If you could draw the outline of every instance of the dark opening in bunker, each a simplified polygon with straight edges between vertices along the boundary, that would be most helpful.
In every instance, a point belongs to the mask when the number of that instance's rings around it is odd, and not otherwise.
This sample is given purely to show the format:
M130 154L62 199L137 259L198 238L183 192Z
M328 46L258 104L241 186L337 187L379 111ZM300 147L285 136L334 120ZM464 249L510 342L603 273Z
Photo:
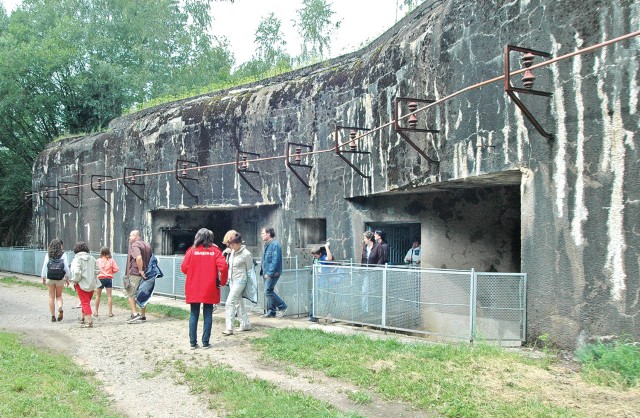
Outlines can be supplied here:
M259 226L262 219L273 211L273 207L265 206L260 208L250 207L246 208L230 207L210 209L158 210L151 212L153 233L153 242L154 248L160 248L162 255L184 254L189 246L193 245L195 235L200 228L206 228L212 230L214 234L214 243L222 249L226 247L221 243L226 232L233 229L241 233L244 244L251 248L259 244Z
M408 250L410 249L415 238L420 242L420 232L421 228L420 223L406 223L374 222L365 224L365 229L373 232L378 229L384 230L386 236L386 240L389 245L389 264L394 265L404 264L404 258Z

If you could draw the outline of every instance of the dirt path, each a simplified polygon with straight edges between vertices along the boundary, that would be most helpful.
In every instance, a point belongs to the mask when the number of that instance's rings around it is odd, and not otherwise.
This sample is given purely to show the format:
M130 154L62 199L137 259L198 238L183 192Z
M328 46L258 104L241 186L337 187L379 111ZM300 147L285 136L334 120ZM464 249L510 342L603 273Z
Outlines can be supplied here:
M358 389L354 386L325 376L320 373L287 367L287 373L262 361L261 355L251 349L249 339L260 335L267 326L314 326L302 319L288 320L262 320L255 315L251 318L254 325L254 331L229 337L221 336L221 325L215 321L216 317L222 318L222 311L215 312L211 350L189 350L187 321L150 317L145 324L129 325L124 322L128 315L126 311L114 308L115 317L99 316L93 329L80 329L77 320L80 311L71 308L77 304L76 298L65 295L65 319L58 323L50 322L47 306L47 293L45 288L0 284L0 329L20 334L25 342L68 354L79 364L95 372L96 378L102 381L107 395L118 412L131 417L216 416L215 411L208 409L208 400L190 394L180 375L173 367L176 361L182 361L188 366L202 367L209 363L226 365L249 376L267 380L286 390L297 390L329 403L344 412L355 412L365 416L412 416L427 416L402 403L384 402L373 394L373 402L365 406L357 405L348 398L347 394Z

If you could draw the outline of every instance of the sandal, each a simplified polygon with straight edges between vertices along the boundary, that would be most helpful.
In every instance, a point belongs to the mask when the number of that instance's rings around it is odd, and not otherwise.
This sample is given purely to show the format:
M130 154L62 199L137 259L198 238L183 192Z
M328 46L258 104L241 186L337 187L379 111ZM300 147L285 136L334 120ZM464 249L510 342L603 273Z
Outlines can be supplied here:
M94 313L93 316L97 318L98 317L98 313Z
M57 321L62 321L63 317L63 309L61 308L59 308L58 312L59 312L57 317Z
M86 318L83 317L79 318L79 320L80 324L84 324L85 323L85 319Z
M52 322L56 322L56 317L52 315L51 318L51 320Z
M109 313L109 317L114 317L114 314L113 313Z
M93 328L93 322L89 322L87 323L83 323L81 324L81 328Z

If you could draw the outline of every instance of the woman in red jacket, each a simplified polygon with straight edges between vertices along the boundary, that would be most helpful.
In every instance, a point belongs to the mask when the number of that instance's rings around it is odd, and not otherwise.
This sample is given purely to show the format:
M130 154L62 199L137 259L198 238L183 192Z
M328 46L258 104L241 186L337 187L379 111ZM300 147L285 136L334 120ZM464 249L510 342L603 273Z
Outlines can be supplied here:
M226 285L228 266L220 249L213 243L214 235L212 231L202 227L196 234L193 246L189 248L181 265L181 270L186 276L185 289L186 303L190 304L189 334L191 349L195 349L199 347L197 343L197 328L200 311L200 305L203 304L203 317L204 321L202 339L203 349L211 348L210 339L214 306L220 303L220 290L217 283L219 277L221 286Z

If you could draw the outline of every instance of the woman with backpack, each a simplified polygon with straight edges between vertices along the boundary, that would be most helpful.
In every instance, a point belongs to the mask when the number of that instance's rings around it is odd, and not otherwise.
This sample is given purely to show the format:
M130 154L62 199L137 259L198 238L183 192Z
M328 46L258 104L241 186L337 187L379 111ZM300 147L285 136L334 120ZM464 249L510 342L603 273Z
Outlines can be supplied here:
M62 295L64 286L69 286L69 268L67 255L63 250L63 243L59 238L54 238L49 245L47 254L45 256L41 273L42 283L47 285L49 294L49 306L51 317L51 322L61 321L63 318L63 302ZM58 314L56 319L55 313L56 301L58 306Z

